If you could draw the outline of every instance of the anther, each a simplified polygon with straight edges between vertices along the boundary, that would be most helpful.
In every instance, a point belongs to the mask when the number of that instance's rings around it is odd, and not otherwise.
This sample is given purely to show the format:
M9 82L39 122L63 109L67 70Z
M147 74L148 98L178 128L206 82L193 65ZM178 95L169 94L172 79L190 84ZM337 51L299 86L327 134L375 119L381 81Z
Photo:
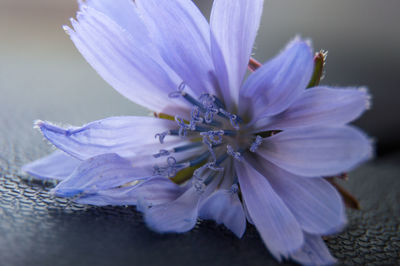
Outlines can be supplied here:
M264 139L260 136L258 134L254 142L251 144L250 151L254 153L255 151L256 153L256 151L261 144L263 140Z
M237 115L229 113L229 112L221 108L220 107L218 114L220 116L224 118L229 119L230 122L233 128L234 127L237 131L240 128L238 124L242 121Z
M227 145L227 154L228 154L234 158L235 159L239 161L242 161L243 159L242 154L240 152L236 151L234 151L233 147L231 145Z
M184 168L188 166L187 164L178 164L176 163L176 159L173 157L171 156L167 158L167 166L163 167L158 167L160 166L156 165L152 168L154 169L153 174L155 175L159 175L166 176L170 178L175 176L178 170Z
M231 186L230 193L235 194L238 192L239 188L237 184L234 184Z
M165 131L161 133L157 133L155 136L155 138L159 138L160 143L163 144L164 142L165 137L169 134L169 131Z
M200 135L204 137L202 138L208 138L208 139L211 144L221 144L223 139L222 140L222 136L225 134L224 130L215 130L217 131L213 131L201 132Z
M185 86L186 86L184 82L183 82L177 87L179 88L175 91L171 92L168 94L169 98L178 98L182 96L183 96Z
M220 167L216 162L211 162L207 164L207 167L212 170L215 171L220 172L224 170L224 167Z

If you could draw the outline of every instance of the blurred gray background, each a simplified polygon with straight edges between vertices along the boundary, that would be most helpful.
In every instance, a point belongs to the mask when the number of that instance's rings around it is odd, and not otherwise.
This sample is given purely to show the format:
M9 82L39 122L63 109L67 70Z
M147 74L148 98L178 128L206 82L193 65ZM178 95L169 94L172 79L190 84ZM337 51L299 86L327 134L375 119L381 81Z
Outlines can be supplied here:
M377 139L379 156L400 148L400 121L399 117L400 111L400 20L400 1L396 0L295 0L266 0L262 22L256 43L255 58L262 62L273 56L296 34L313 39L315 50L326 49L329 53L326 69L326 77L321 84L342 86L363 85L368 87L373 97L373 108L356 123ZM108 86L82 58L61 28L62 24L68 24L69 17L74 16L77 6L75 0L0 0L0 102L3 106L0 121L7 120L5 111L26 113L26 123L30 126L30 120L38 118L77 124L113 115L144 114L148 112L129 102ZM196 0L207 17L210 11L212 0ZM68 115L71 108L80 113L79 120Z
M75 14L77 7L75 0L0 0L0 265L163 265L167 262L178 265L273 265L277 262L270 256L254 227L249 226L243 239L238 240L227 230L210 222L202 222L190 233L179 235L159 235L148 230L134 208L112 207L97 208L75 204L67 200L53 197L48 192L52 186L22 179L19 170L22 165L49 153L51 149L38 132L32 129L32 120L37 119L79 125L94 120L116 115L145 115L149 112L125 99L104 82L79 54L61 27ZM321 83L337 86L368 86L373 97L373 107L355 123L377 140L377 159L350 173L350 180L343 185L361 202L362 211L349 211L349 225L343 233L330 238L327 242L331 251L343 264L400 265L400 178L400 118L400 0L265 0L263 19L256 43L255 58L263 62L275 55L297 34L313 39L315 50L324 49L329 51L325 78ZM196 0L207 17L213 0Z

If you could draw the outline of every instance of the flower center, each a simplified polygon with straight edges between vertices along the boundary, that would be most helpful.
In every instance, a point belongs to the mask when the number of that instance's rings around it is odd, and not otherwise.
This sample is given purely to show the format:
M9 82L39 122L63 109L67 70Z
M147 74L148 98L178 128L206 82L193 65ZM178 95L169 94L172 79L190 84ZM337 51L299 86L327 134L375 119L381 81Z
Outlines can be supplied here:
M187 121L178 115L174 117L178 128L157 134L156 135L162 145L165 139L168 135L179 136L187 143L185 144L168 150L164 149L153 155L156 159L164 156L168 156L166 164L163 166L154 165L154 174L168 177L179 183L187 180L192 177L203 185L196 184L199 187L203 187L212 181L216 174L215 172L222 172L230 159L242 160L243 153L247 151L255 152L262 141L262 137L249 134L246 130L242 119L237 115L227 111L223 102L213 95L207 94L203 94L197 99L184 91L186 84L182 83L177 90L169 94L169 97L174 98L183 97L186 101L192 105L190 121ZM189 151L194 149L202 150L196 155L187 160L179 161L178 162L174 154ZM176 176L185 171L187 172L184 180L177 180ZM203 177L208 175L208 179Z

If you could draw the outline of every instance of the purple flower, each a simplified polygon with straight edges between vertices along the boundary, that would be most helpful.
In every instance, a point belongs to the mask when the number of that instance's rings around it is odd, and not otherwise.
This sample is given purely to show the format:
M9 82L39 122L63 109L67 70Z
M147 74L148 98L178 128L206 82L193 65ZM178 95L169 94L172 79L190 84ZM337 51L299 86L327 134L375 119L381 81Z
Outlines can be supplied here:
M209 24L191 0L97 0L89 0L81 4L76 20L71 20L73 28L65 27L75 45L90 64L105 80L125 97L158 113L158 117L113 117L90 123L84 126L64 129L43 121L37 121L36 125L47 139L60 150L24 167L25 171L39 178L61 180L52 192L59 197L72 197L77 202L96 205L135 205L143 214L148 227L158 232L185 232L193 228L199 218L215 220L219 224L223 224L240 238L245 233L246 221L255 225L268 249L277 260L290 258L307 265L335 263L321 237L340 231L346 223L343 203L337 191L324 177L335 176L352 169L369 158L372 152L370 141L362 132L346 124L359 117L368 106L369 97L365 90L356 88L335 88L324 86L307 88L314 71L313 53L309 42L297 37L277 56L260 67L244 80L263 8L263 0L215 0Z

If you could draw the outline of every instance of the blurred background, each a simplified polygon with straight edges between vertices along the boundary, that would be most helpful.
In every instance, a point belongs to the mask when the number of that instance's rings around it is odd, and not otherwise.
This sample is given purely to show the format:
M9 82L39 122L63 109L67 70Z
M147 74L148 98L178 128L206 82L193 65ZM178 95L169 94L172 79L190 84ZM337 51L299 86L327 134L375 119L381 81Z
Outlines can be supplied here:
M292 38L298 33L313 40L315 50L325 49L329 52L325 78L321 84L344 86L368 86L373 97L373 107L356 124L377 140L378 154L383 155L400 149L400 77L399 73L400 67L400 0L338 0L334 1L324 0L266 0L262 22L255 47L255 58L262 62L275 55ZM61 26L69 23L68 19L75 14L77 6L76 0L0 0L0 101L2 113L0 117L0 121L7 120L7 112L11 112L24 114L26 134L30 134L31 120L38 118L77 124L113 115L145 114L148 112L131 103L115 92L97 75L78 53ZM212 0L196 0L198 4L206 16L209 16ZM80 116L69 115L71 109Z

